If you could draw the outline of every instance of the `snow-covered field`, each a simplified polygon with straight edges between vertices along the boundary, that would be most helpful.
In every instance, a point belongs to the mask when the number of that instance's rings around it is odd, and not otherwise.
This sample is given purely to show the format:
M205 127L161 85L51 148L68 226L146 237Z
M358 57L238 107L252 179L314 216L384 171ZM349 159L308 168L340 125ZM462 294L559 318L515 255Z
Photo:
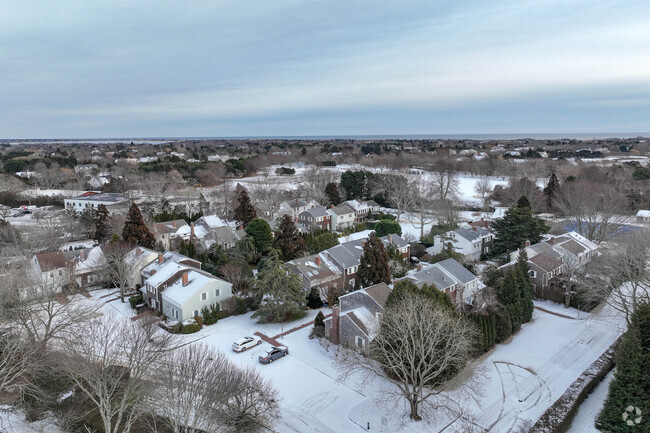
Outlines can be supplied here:
M259 364L258 356L271 346L267 342L242 353L234 353L230 348L235 339L258 331L272 337L300 324L313 320L317 311L310 311L307 317L291 324L257 324L248 314L222 319L215 325L205 327L198 333L179 337L193 344L205 343L223 352L238 365L254 365L272 382L281 395L281 418L275 427L277 432L352 432L357 431L414 432L439 430L448 420L441 416L431 423L411 423L404 415L403 402L389 404L381 399L391 384L381 378L366 380L357 374L343 378L337 362L338 347L308 338L311 326L294 332L278 339L291 350L289 356L268 365ZM482 377L483 391L478 404L469 400L457 402L473 414L473 423L489 431L502 433L513 432L527 420L535 421L593 361L597 359L624 330L624 322L610 309L606 307L594 314L580 313L579 318L571 319L536 310L533 322L528 324L510 341L497 347L469 367L468 371ZM127 304L121 303L112 296L101 298L107 291L92 292L93 299L76 298L75 301L98 305L107 313L117 312L126 319L134 314ZM572 317L578 317L575 310L543 304L545 308ZM455 422L446 431L466 431L464 427ZM452 398L452 393L442 396Z

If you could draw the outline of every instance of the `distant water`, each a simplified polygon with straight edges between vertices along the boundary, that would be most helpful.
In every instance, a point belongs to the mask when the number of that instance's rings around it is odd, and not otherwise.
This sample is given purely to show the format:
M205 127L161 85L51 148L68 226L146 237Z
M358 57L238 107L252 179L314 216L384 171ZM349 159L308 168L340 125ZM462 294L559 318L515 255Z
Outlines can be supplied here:
M24 143L33 144L52 142L67 144L78 142L105 144L124 142L132 142L136 144L151 143L162 143L175 140L203 140L236 139L253 140L274 139L297 140L342 139L369 140L397 139L414 140L420 139L463 140L501 140L534 139L542 140L547 139L567 139L584 140L593 139L650 137L650 132L612 132L608 133L506 133L484 134L422 134L368 135L320 135L310 136L306 135L286 136L236 136L192 137L145 137L95 138L35 139L0 139L0 143L5 142L12 144Z

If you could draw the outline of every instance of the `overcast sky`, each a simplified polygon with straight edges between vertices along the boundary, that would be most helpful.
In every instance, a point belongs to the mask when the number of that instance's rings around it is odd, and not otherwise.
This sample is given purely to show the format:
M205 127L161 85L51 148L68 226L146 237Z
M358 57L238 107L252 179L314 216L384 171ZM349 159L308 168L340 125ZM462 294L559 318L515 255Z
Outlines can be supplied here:
M247 136L597 132L650 132L650 1L548 0L429 0L417 1L343 0L126 1L116 0L0 0L0 138L148 137L169 136Z

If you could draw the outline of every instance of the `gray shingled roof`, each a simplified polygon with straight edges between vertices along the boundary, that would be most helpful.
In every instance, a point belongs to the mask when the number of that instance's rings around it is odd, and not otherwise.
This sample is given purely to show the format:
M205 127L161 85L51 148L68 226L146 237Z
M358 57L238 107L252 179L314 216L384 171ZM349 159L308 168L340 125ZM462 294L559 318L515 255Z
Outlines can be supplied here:
M471 242L480 237L478 233L473 230L464 228L458 228L453 231L457 234L457 235Z
M556 258L545 252L544 252L530 258L529 261L540 267L542 269L547 272L550 272L557 269L563 265L562 261L560 259Z
M407 277L416 281L416 283L420 283L433 284L438 290L443 290L455 284L455 282L442 271L434 266L432 266L417 272Z
M301 214L306 213L315 218L318 217L324 217L329 215L327 212L327 208L320 206L321 207L317 207L305 210L306 211L301 212Z
M381 239L383 243L385 248L389 245L388 236L391 236L392 242L391 242L397 249L402 248L410 244L398 235L397 234L393 234L391 235L387 235L383 237L379 238Z
M342 244L331 248L325 251L336 263L345 268L348 268L359 265L360 261L359 259L362 251L357 255L352 253L356 250L345 246L345 244Z
M342 204L340 205L335 207L331 209L330 210L336 214L338 215L342 215L346 214L355 213L355 211L353 208L346 204Z
M477 277L458 262L455 260L450 258L437 263L440 266L457 278L464 284L466 284L471 281L475 280Z
M539 254L544 253L546 253L553 257L557 259L559 259L561 256L550 244L544 241L530 246L529 248Z

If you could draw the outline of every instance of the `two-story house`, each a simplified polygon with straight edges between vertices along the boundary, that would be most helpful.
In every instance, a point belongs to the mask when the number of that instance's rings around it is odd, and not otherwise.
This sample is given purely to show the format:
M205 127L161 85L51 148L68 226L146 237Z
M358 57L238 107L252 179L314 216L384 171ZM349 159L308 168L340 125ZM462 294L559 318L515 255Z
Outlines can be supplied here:
M339 231L354 226L356 216L355 209L344 203L340 205L326 210L331 217L331 231Z
M201 310L213 304L220 304L232 296L232 284L216 277L200 269L201 264L197 261L173 252L160 253L157 259L142 270L143 284L141 290L144 300L150 308L165 315L170 318L181 321L201 315Z
M379 211L379 205L372 200L366 201L359 199L345 201L344 203L354 209L355 213L355 223L360 223L366 220L368 216Z
M354 348L367 355L370 344L379 330L379 325L384 309L385 303L391 291L390 287L384 283L379 284L355 291L339 297L339 306L332 308L332 316L325 320L325 336L334 343L343 345L350 348Z
M332 218L328 211L325 207L321 206L319 207L310 208L301 212L298 217L298 222L307 230L313 232L323 230L331 230Z
M189 226L185 220L179 219L180 220L175 220L157 223L154 223L152 231L157 243L160 243L164 249L177 248L180 240L184 238L184 234L186 233Z
M307 295L312 289L316 289L322 299L326 300L328 291L335 288L337 289L342 287L341 270L329 260L324 253L320 253L293 260L286 262L290 270L301 277L302 281L302 288Z
M442 235L434 236L434 245L426 249L427 253L434 255L438 254L445 249L450 248L454 251L463 255L466 260L479 261L482 255L488 252L493 239L493 234L488 230L483 227L467 225L450 231Z
M485 287L478 277L468 270L454 259L447 259L431 265L418 265L415 271L402 278L411 280L418 286L426 284L434 285L438 289L450 296L455 305L460 306L464 304L472 304L480 300L482 289Z

